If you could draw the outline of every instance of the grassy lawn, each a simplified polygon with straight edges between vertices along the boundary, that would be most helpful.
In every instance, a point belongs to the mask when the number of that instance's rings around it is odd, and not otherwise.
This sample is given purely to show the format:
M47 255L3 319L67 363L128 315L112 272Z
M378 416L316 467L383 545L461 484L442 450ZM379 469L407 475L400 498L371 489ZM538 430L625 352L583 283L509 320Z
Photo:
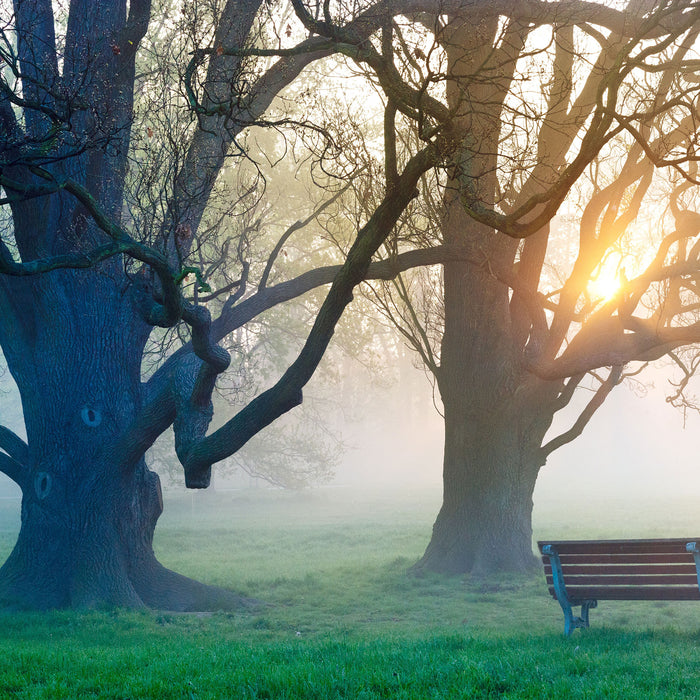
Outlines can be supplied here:
M252 595L262 602L253 612L213 615L113 612L0 615L0 698L645 698L700 698L700 605L689 603L603 603L591 613L592 629L563 638L563 617L557 603L548 597L541 574L485 582L468 578L414 577L405 573L424 548L440 495L408 493L397 499L344 491L324 491L297 495L271 491L169 497L155 544L162 562L184 573ZM535 536L643 536L700 534L700 518L692 503L680 501L664 508L611 502L586 511L538 503ZM0 555L7 555L17 526L17 503L0 503Z

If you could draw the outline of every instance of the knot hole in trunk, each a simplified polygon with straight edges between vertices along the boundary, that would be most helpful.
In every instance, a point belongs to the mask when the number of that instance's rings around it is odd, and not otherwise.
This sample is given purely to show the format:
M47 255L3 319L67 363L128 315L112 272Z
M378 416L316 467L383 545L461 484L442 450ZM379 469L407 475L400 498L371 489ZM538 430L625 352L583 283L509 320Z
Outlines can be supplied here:
M96 427L100 425L102 418L100 411L94 408L89 407L85 406L81 411L81 417L83 421L87 426L92 427Z
M51 476L46 472L39 472L35 475L34 484L36 494L39 500L45 499L48 495L50 491L52 482Z

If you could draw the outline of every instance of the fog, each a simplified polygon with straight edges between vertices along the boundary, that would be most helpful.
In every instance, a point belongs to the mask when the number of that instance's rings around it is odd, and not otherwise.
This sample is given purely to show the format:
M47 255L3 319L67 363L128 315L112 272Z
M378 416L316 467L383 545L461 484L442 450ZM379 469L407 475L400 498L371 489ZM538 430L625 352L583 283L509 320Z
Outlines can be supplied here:
M645 388L632 388L624 384L616 388L593 417L581 436L553 453L540 473L535 500L580 497L649 497L696 493L700 496L700 461L697 457L700 416L690 411L685 416L664 400L670 389L667 371L651 368L641 378ZM398 384L385 388L367 388L374 393L375 414L358 423L349 423L346 427L346 436L353 447L347 454L333 481L334 485L363 484L381 489L390 488L397 484L412 487L440 487L443 431L442 420L433 406L431 388L421 371L410 369L415 373L410 384L410 394ZM568 429L591 395L587 390L580 390L565 413L558 416L548 435L547 440Z
M553 453L540 473L535 495L536 520L555 503L565 509L573 504L594 514L599 503L634 499L646 502L671 502L675 497L700 498L700 464L697 455L700 415L689 413L685 416L664 401L669 389L667 374L663 370L650 369L645 376L646 395L642 397L623 384L613 391L579 438ZM328 415L329 425L341 433L345 451L330 480L314 488L357 493L357 489L400 498L403 491L424 491L426 499L438 502L441 486L443 424L433 404L432 388L423 372L404 360L399 379L372 382L369 372L358 370L357 377L345 380L360 382L361 405L354 410L344 410L340 403ZM3 424L22 433L18 396L6 372L0 379L0 414ZM552 437L568 428L580 409L590 397L590 392L580 390L565 415L558 417L548 436ZM259 480L229 478L223 475L214 480L220 490L268 486ZM19 497L19 491L7 477L0 475L0 497Z
M642 378L645 382L645 395L641 396L624 384L614 390L578 439L553 453L540 473L536 494L540 498L563 498L574 494L589 498L597 496L620 498L665 498L672 496L700 494L700 464L697 458L697 445L700 416L691 411L684 414L666 402L666 396L671 392L668 371L652 368ZM582 391L577 398L579 408L587 397ZM552 428L566 428L560 419Z

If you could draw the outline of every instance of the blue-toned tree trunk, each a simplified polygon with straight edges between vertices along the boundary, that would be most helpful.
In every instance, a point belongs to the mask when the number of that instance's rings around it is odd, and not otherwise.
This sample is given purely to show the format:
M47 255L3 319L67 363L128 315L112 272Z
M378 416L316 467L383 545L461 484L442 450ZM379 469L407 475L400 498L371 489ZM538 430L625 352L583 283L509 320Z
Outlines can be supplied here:
M0 174L4 203L11 208L13 227L0 235L0 343L21 395L27 432L26 442L0 425L0 469L19 484L23 493L20 537L0 572L0 605L21 608L148 606L177 610L232 608L246 603L239 595L187 579L160 566L152 550L153 532L162 507L158 477L147 468L143 457L156 438L172 425L176 451L190 488L208 487L212 464L236 452L251 437L302 401L302 390L318 366L355 288L368 274L372 258L416 194L419 178L443 159L442 146L429 144L407 159L392 188L360 229L342 265L313 270L272 288L262 285L242 301L234 293L213 323L205 306L184 298L178 284L185 272L182 262L196 236L215 181L237 134L266 110L275 95L311 61L328 54L327 43L283 57L262 74L252 70L241 79L243 58L223 49L244 46L262 0L227 0L220 12L212 50L197 77L201 104L188 104L199 116L165 196L167 214L155 232L127 231L121 224L134 104L135 55L150 18L150 0L71 0L64 42L55 40L52 0L15 0L18 82L0 89ZM280 379L219 428L208 434L216 377L228 367L228 354L216 343L264 310L316 287L331 284L301 351ZM141 376L144 347L154 326L171 327L185 325L192 341L169 356L146 382Z
M115 265L83 271L59 271L13 281L14 314L2 314L0 338L11 370L20 390L26 423L28 452L23 461L25 469L18 478L22 491L21 530L15 548L0 571L0 600L7 606L35 608L150 605L173 610L230 607L242 601L237 595L201 585L162 568L155 559L152 547L153 532L162 507L159 479L140 458L131 463L123 459L122 438L142 404L141 361L143 348L150 329L135 313L124 279Z
M83 270L59 270L23 277L0 275L0 343L21 396L27 433L26 445L13 437L1 443L4 469L22 488L21 529L14 550L0 570L0 605L21 608L34 608L150 605L175 610L233 607L241 602L240 596L197 583L164 569L156 560L152 549L153 531L163 506L158 476L146 467L142 450L129 454L123 438L144 405L145 390L141 380L142 352L152 328L139 312L120 256ZM4 174L27 187L43 182L20 163L32 158L56 178L69 178L86 188L104 213L120 223L133 108L135 54L150 17L150 0L71 0L61 67L58 62L51 0L14 0L25 123L16 122L6 99L0 100ZM61 193L12 202L13 235L20 261L25 263L92 249L106 240L77 199ZM155 416L143 425L166 422L173 417Z

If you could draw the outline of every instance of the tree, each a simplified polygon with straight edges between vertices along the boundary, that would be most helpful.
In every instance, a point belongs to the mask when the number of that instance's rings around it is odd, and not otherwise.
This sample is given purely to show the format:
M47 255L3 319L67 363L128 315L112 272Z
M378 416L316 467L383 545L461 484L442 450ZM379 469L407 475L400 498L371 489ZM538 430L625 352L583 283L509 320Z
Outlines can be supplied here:
M463 259L447 261L439 286L434 273L416 295L416 278L390 283L379 299L434 375L443 402L445 423L444 498L430 542L416 569L484 574L499 570L522 570L532 566L532 496L539 470L553 450L579 436L590 418L635 361L648 361L698 340L696 279L698 219L686 199L696 183L698 131L696 121L698 7L692 2L627 3L624 23L568 3L566 11L525 24L515 5L475 25L471 16L454 12L435 37L447 53L447 101L465 134L460 172L442 185L443 196L424 217L441 223L424 244L462 247ZM605 140L577 188L583 205L565 204L578 224L578 237L561 218L551 225L544 210L564 203L564 196L524 206L534 191L546 189L587 150L586 141L598 130ZM544 442L554 415L566 407L588 375L597 386L585 409L566 433ZM609 295L597 292L591 282L612 272L617 286ZM657 232L656 237L642 236L635 222ZM676 186L669 186L669 173L676 173ZM632 255L643 244L645 255ZM517 238L536 229L525 241Z
M152 8L150 0L71 1L64 18L49 0L16 0L12 14L3 6L0 124L2 205L10 210L12 220L0 244L0 343L22 398L27 442L5 428L0 431L0 467L23 491L21 529L16 546L0 571L0 599L6 605L35 608L112 605L186 609L236 606L243 601L235 594L199 584L163 568L152 553L152 535L162 507L158 478L146 465L143 454L170 424L189 487L207 487L212 463L236 452L253 435L302 400L301 391L318 364L356 284L368 273L371 256L413 198L419 175L442 160L441 146L433 137L405 163L394 188L362 226L343 264L310 270L295 279L269 286L262 279L253 293L247 290L248 265L243 244L227 262L240 269L213 322L202 298L208 286L197 255L207 255L203 242L219 177L234 156L245 157L244 132L254 125L305 130L330 144L322 124L298 123L291 117L263 119L275 96L311 61L330 54L327 43L303 37L301 49L263 66L258 58L241 55L241 47L265 44L269 8L262 2L229 2L212 15L203 3L191 3L183 20L201 42L178 70L185 93L179 97L177 83L162 101L181 118L165 125L173 130L162 153L164 177L140 167L139 139L156 137L155 117L149 123L136 98L152 97L153 82L136 71L138 46L158 46L145 32L167 31L176 8ZM323 284L331 285L302 350L280 379L216 431L206 435L211 418L211 396L217 376L228 367L229 356L217 342L268 308ZM179 326L187 341L142 382L143 354L154 329ZM196 279L196 290L185 281L187 273ZM145 183L161 190L154 199Z
M27 441L6 429L0 430L0 469L18 483L23 493L21 530L15 548L0 571L0 600L6 605L37 608L110 605L202 609L241 605L240 596L189 580L160 566L152 550L153 531L162 508L159 480L143 459L148 448L171 425L188 488L206 488L213 464L233 454L255 434L301 402L303 388L316 369L356 286L365 278L389 278L414 265L441 261L455 250L397 251L381 262L371 260L400 220L415 208L421 176L437 167L454 183L471 182L462 145L479 135L444 98L443 74L416 68L417 51L390 19L408 14L417 28L427 15L461 10L461 2L417 1L399 9L386 0L357 7L291 1L294 13L262 0L153 6L150 0L71 0L65 13L49 0L16 0L10 13L3 4L0 97L0 203L12 218L0 241L0 344L22 399ZM254 288L247 227L227 236L225 226L239 192L222 186L225 174L252 157L250 133L258 127L285 131L306 144L322 173L347 145L313 111L302 116L280 97L306 66L333 54L353 60L385 97L385 192L361 220L341 264L312 267L295 277L270 285L266 271L277 264L280 247L273 247ZM278 379L217 429L209 432L214 386L231 361L221 342L267 309L325 284L331 287L313 318L304 346ZM568 167L534 187L518 210L499 219L499 227L516 236L529 235L553 216L564 195L609 139L610 94L595 109ZM146 377L142 372L145 354L164 329L177 329L176 339ZM518 21L541 23L551 10L548 4L517 3ZM397 149L392 124L409 125L419 141L415 150ZM496 22L503 9L496 3L469 15L476 21ZM496 215L465 190L463 204L483 217ZM610 80L627 75L631 63L625 55L610 70ZM602 10L612 24L627 21L623 12ZM224 266L226 283L209 291L210 285ZM559 6L587 11L595 6L566 2ZM142 66L141 54L157 61ZM158 137L158 149L143 146Z

